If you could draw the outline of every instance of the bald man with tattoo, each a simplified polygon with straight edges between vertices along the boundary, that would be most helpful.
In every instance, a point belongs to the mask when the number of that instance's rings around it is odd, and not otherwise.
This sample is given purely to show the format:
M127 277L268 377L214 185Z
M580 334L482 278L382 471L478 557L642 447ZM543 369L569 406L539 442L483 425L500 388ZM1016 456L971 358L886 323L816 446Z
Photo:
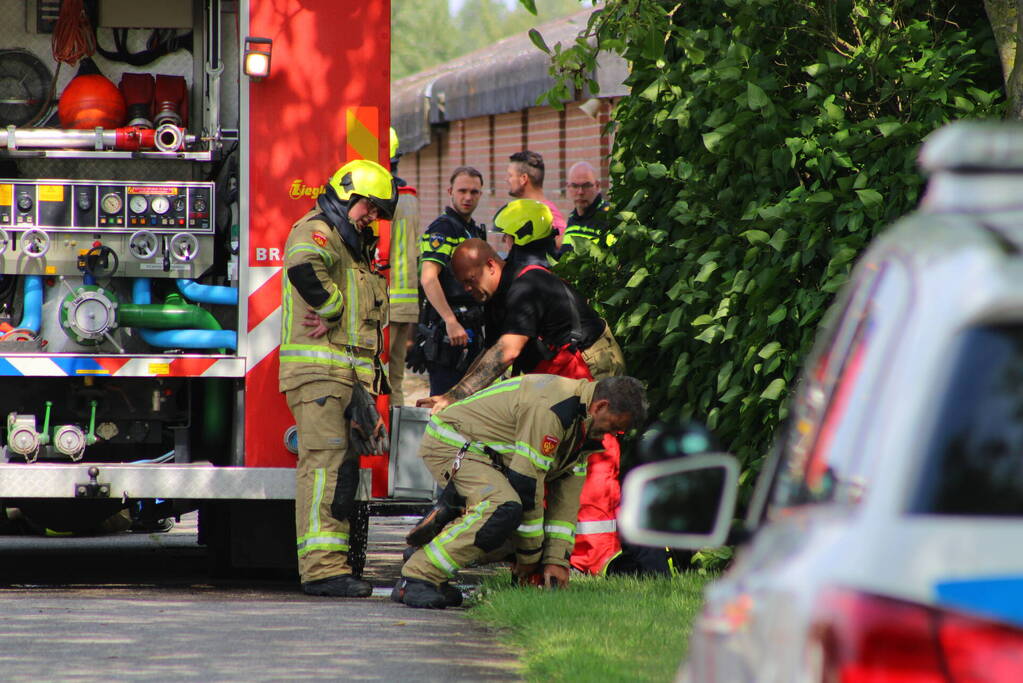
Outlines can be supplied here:
M577 291L546 268L532 263L525 265L502 259L488 243L478 239L469 239L456 248L451 258L452 274L473 296L485 305L489 346L468 369L461 381L445 394L421 400L418 405L431 408L432 414L488 386L510 368L521 373L536 372L597 379L624 374L624 357L607 324Z

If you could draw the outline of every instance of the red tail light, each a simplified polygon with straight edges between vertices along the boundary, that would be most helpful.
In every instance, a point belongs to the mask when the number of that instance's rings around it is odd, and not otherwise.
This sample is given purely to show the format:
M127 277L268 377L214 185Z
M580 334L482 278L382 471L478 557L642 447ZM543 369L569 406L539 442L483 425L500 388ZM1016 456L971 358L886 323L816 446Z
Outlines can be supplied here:
M819 669L820 680L825 683L1012 683L1023 681L1023 633L1019 629L976 618L895 599L840 589L831 589L822 593L814 616L811 651L817 655L811 669Z
M939 616L940 624L940 642L952 680L958 682L982 682L1023 681L1023 634L1019 629L957 614L947 613Z

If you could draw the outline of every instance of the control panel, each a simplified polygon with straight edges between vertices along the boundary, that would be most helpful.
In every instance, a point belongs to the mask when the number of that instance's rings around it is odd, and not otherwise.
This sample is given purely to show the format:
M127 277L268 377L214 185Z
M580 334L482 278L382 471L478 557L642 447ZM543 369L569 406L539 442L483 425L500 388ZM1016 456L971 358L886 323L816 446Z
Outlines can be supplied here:
M11 274L77 275L86 273L98 276L195 277L213 264L215 184L209 183L0 179L0 273Z

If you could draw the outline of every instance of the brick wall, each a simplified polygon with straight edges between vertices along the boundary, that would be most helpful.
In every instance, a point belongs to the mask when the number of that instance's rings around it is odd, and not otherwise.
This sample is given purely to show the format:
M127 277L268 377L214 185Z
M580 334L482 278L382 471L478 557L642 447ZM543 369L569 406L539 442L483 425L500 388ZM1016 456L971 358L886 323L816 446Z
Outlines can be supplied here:
M494 213L510 199L505 178L509 155L526 148L542 154L545 164L544 190L547 198L553 201L567 218L573 207L565 192L568 169L577 161L589 161L598 171L603 189L607 187L610 138L601 131L609 119L612 101L602 99L595 119L580 109L580 102L568 103L561 112L549 107L533 107L522 111L451 122L446 130L434 130L431 145L401 158L398 174L419 191L422 227L428 225L448 204L447 185L451 171L459 165L472 165L484 175L484 195L473 217L491 227Z

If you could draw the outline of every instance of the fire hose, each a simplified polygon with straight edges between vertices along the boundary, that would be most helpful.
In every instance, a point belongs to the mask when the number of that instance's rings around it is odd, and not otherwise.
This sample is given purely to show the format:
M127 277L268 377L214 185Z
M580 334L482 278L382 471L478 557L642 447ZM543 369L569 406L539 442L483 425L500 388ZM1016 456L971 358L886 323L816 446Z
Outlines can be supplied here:
M177 152L187 145L195 144L196 136L188 134L181 128L172 124L164 124L154 129L135 127L125 127L113 129L75 130L47 129L19 129L13 126L0 130L0 148L6 148L13 151L22 148L87 149L104 150L127 150L134 151L152 149L162 152Z

